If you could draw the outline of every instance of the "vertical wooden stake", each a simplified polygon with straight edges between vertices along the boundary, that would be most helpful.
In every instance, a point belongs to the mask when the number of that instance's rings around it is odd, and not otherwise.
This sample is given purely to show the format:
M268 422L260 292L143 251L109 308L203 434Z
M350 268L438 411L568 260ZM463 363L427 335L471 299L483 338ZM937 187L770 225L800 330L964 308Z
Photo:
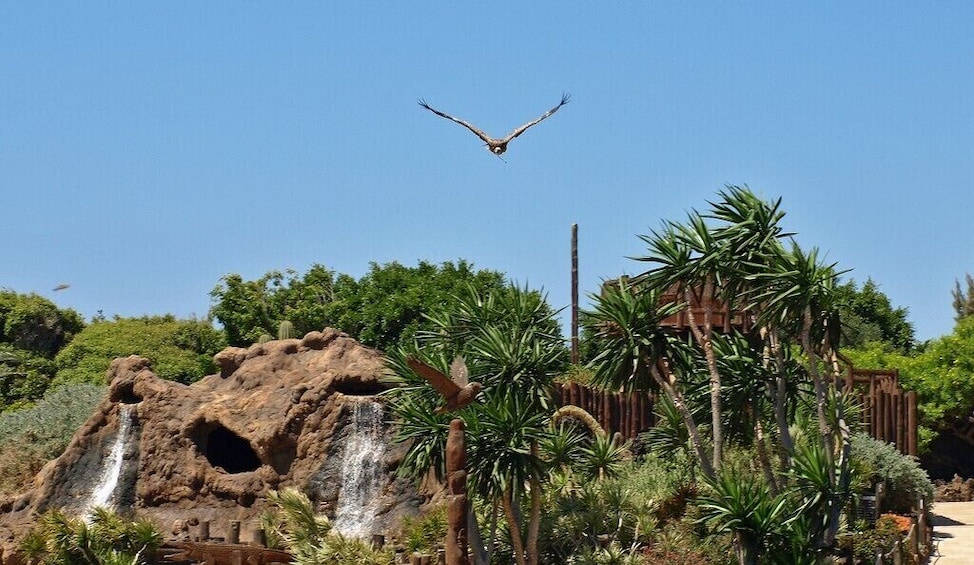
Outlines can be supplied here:
M467 521L468 505L465 464L466 453L463 420L455 418L450 423L446 447L446 462L448 497L448 519L445 549L446 565L469 565L468 554L468 533L466 527Z
M571 231L571 298L572 302L571 311L571 361L574 365L579 363L578 336L579 325L578 308L578 255L577 244L578 228L577 224L573 223Z

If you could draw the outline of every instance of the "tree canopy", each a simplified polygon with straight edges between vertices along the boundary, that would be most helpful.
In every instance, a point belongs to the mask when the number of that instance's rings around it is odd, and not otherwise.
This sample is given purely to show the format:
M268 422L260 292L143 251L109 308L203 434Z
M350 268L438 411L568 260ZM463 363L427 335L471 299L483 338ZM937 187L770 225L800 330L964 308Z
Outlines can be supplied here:
M210 314L223 325L229 345L247 346L258 340L262 334L276 334L280 321L291 321L297 336L329 326L344 331L364 344L384 350L410 343L418 331L432 327L423 315L455 302L457 296L469 285L480 291L500 289L508 286L502 273L488 270L474 270L473 264L460 259L457 263L447 261L439 265L423 261L413 268L394 262L385 264L371 263L369 272L357 280L349 275L337 274L321 265L314 265L303 275L293 271L270 271L254 281L247 281L237 274L225 275L210 294L213 300Z
M179 320L171 315L139 318L119 318L109 321L95 321L84 329L56 356L57 372L56 383L83 383L104 384L106 371L113 359L134 354L144 356L152 362L153 370L159 377L188 384L215 371L212 358L224 345L223 335L207 322L195 320Z
M910 353L915 344L914 330L907 318L908 310L903 307L893 307L889 299L872 279L868 278L860 288L854 279L836 287L842 324L842 347L863 347L872 342L879 342L887 344L894 350L906 354Z
M73 310L59 308L49 300L35 294L22 294L0 288L0 411L27 405L41 397L54 377L56 368L52 357L85 326L80 315Z

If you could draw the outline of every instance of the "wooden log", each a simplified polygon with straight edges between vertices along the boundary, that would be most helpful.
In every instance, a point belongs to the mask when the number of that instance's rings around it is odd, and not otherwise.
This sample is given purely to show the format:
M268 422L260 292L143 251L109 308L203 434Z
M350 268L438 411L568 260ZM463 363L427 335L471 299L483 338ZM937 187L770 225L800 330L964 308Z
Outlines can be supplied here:
M916 391L910 391L906 393L907 403L907 454L913 456L917 456L918 447L917 446L917 396Z
M906 453L906 402L904 402L903 393L897 390L893 397L894 407L896 435L896 448L902 453Z
M463 419L455 418L450 423L446 448L446 466L448 486L448 502L447 533L445 543L446 565L469 565L468 556L468 540L467 523L468 503L466 487L466 473L465 469L466 455L464 424Z
M253 544L262 547L267 547L266 532L263 527L258 527L253 530L253 536L252 540Z
M198 523L197 529L197 535L195 536L199 542L206 542L210 540L210 522L207 520L203 520Z
M886 394L877 391L876 398L876 409L877 421L875 438L881 441L887 441L886 428Z
M607 433L611 433L618 430L618 426L612 421L612 414L611 405L614 395L606 391L602 391L602 406L603 418L605 422L604 426L603 426Z

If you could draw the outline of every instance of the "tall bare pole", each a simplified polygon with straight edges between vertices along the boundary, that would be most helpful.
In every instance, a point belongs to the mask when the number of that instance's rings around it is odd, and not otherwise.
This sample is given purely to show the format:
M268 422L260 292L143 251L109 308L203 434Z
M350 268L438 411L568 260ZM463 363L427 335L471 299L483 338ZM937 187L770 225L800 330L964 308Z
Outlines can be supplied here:
M578 335L579 326L578 305L578 252L577 248L578 234L578 228L577 223L573 223L571 231L571 297L572 301L571 312L571 359L573 364L579 364Z

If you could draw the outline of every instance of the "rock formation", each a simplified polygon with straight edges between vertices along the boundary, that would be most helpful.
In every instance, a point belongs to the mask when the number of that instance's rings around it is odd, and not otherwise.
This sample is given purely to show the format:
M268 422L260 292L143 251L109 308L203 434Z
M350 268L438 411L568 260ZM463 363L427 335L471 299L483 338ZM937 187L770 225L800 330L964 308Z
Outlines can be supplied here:
M385 369L382 354L331 328L296 339L277 340L245 348L227 348L214 358L221 371L189 386L156 377L147 359L133 356L114 360L109 370L110 393L75 436L64 453L40 471L30 492L0 501L0 541L9 556L13 539L39 514L55 506L82 513L97 483L103 480L113 447L124 453L110 501L119 509L132 509L153 519L167 533L173 525L209 521L212 537L225 536L231 520L244 522L243 542L265 508L266 491L291 486L304 490L321 511L333 516L341 487L341 460L354 406L385 388L380 379ZM381 464L388 478L372 529L377 533L389 531L404 513L414 513L423 500L409 485L391 479L404 450L388 441ZM131 418L125 438L120 436L122 418ZM185 527L174 535L188 536Z

